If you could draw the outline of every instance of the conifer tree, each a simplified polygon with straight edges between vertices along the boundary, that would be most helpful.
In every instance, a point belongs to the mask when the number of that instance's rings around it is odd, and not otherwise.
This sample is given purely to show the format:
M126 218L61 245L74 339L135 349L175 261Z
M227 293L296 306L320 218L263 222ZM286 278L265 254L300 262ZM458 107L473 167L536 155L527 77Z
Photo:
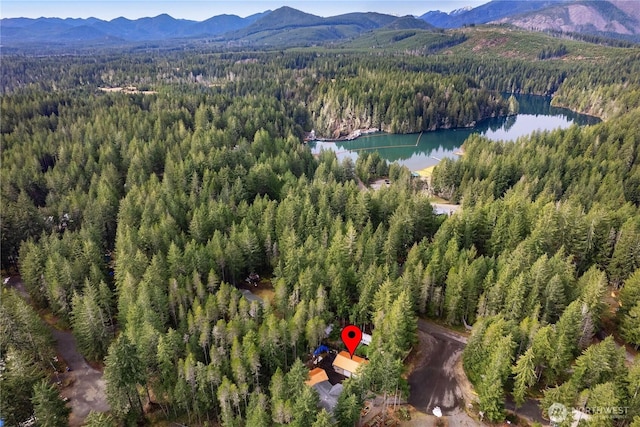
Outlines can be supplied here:
M82 295L76 292L73 296L71 318L74 335L78 343L78 347L83 355L88 359L93 360L100 360L106 355L111 336L109 332L109 316L103 309L99 303L100 297L98 289L87 281L84 288Z
M312 427L331 427L334 425L332 421L331 416L325 409L322 409L317 415L316 419L312 425Z
M37 421L38 426L47 427L63 427L68 425L68 419L70 410L60 396L57 388L46 380L42 380L35 384L33 390L33 395L32 399L34 411L34 415Z
M519 357L516 364L512 368L512 372L514 375L514 383L513 396L516 404L521 406L524 401L524 398L526 390L534 385L537 379L535 369L533 348L529 348L524 354Z
M135 347L129 340L125 334L121 334L109 347L109 351L105 360L105 370L104 375L107 383L106 392L108 401L111 406L113 412L118 416L124 416L132 410L142 412L142 403L136 387L145 383L144 367L139 358Z

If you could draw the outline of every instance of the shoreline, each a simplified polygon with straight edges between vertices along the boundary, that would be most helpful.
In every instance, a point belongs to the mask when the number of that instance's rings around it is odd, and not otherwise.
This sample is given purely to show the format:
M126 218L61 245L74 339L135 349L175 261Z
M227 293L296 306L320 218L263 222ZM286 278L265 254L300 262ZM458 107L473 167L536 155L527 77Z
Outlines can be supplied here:
M483 121L498 117L504 117L517 116L519 113L501 116L487 117L471 123L467 126L459 127L443 127L425 131L405 133L392 133L383 131L377 128L363 128L352 131L349 135L341 136L337 138L329 138L315 137L315 132L311 132L305 136L304 143L314 142L332 143L353 141L361 137L371 136L375 134L384 135L421 135L425 132L433 132L441 130L445 130L466 129L473 128ZM550 98L549 105L553 107L567 110L577 114L595 118L603 122L606 120L602 117L575 109L565 105L552 105L553 95L541 95L533 94L533 96L540 96ZM423 179L429 179L434 169L438 164L411 171L416 173ZM465 150L462 144L453 154L461 157L465 155ZM518 93L511 93L507 92L502 95L522 95ZM307 138L307 136L313 136L316 138ZM420 140L419 137L416 146Z
M353 141L361 137L371 136L375 134L386 135L418 135L427 132L435 132L443 130L469 129L477 126L480 122L494 118L517 116L519 113L501 116L487 117L466 126L460 127L442 127L430 130L416 132L402 133L394 133L383 131L377 128L370 128L358 129L347 135L336 138L314 137L305 136L303 140L304 143L313 142L320 142L333 143L338 142ZM555 108L565 109L574 113L598 119L604 123L605 119L599 116L572 109L566 106L551 106ZM465 155L464 151L462 148L454 154L459 155Z
M314 141L323 142L337 142L352 141L357 139L362 136L367 136L378 133L387 133L377 128L365 128L352 131L350 134L336 138L327 138L317 137L308 141L311 142L316 142ZM389 135L394 135L393 133Z
M497 118L517 116L517 112L516 114L499 115L486 117L476 121L474 121L465 126L449 127L440 127L433 129L404 133L393 133L384 131L377 128L366 128L354 130L350 134L336 138L331 138L317 137L313 138L305 136L303 143L314 142L326 142L331 143L338 142L353 141L361 137L370 136L374 134L395 135L418 135L427 132L435 132L443 130L470 129L475 127L480 123L486 120ZM315 132L312 133L315 137Z
M493 118L517 116L519 112L513 114L500 115L485 117L473 122L466 126L450 127L441 127L434 129L405 133L393 133L384 131L378 128L365 128L357 129L346 135L335 138L315 137L315 131L307 133L303 139L303 143L316 142L325 142L330 143L350 141L356 140L362 136L367 136L378 133L392 135L407 135L418 134L424 132L432 132L442 130L468 129L476 126L483 121ZM520 92L499 92L501 96L508 95L519 95L540 97L549 98L549 106L556 108L565 109L574 113L598 119L602 122L607 120L603 117L592 112L586 112L579 109L564 104L554 105L555 94L542 94L532 93L528 94ZM463 151L460 155L464 155Z
M553 103L555 96L559 89L552 94L527 93L519 92L500 92L498 93L503 94L519 96L533 96L540 97L549 98L549 104L551 107L565 109L577 114L583 115L599 119L603 122L607 119L599 115L594 114L591 112L585 112L567 105L562 104L558 105L554 105Z
M563 104L558 105L554 105L553 102L554 98L552 95L551 99L550 104L551 107L556 108L565 109L575 113L578 114L590 117L599 119L602 122L608 121L608 117L606 118L602 116L594 114L595 113L589 112L585 112L575 109Z

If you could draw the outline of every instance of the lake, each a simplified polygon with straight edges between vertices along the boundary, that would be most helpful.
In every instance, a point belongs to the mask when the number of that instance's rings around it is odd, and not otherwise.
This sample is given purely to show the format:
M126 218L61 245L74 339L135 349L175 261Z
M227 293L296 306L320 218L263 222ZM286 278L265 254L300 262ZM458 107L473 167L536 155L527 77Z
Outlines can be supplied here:
M309 143L313 153L319 153L323 148L335 151L339 160L349 156L355 161L360 151L376 151L386 160L404 165L413 171L436 165L443 157L455 158L458 150L466 139L475 132L494 140L514 140L521 136L527 135L537 130L551 130L570 127L573 123L580 125L591 125L601 121L597 118L576 113L567 109L550 106L551 97L528 95L515 95L519 103L519 114L509 117L493 118L481 121L474 128L446 129L418 134L395 134L379 133L359 138L352 141L329 142L313 141Z

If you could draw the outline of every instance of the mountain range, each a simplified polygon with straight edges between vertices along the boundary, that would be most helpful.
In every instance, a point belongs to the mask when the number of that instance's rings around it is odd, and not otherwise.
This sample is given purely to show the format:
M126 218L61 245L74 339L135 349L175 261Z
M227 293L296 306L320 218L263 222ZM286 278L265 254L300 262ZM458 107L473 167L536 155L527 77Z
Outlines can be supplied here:
M40 18L36 19L22 18L7 18L0 20L1 35L2 45L55 41L64 42L139 41L155 41L179 38L198 38L214 36L245 27L271 13L271 10L261 13L242 18L235 15L219 15L200 22L190 20L176 19L166 14L133 20L122 17L107 21L95 18L81 19Z
M368 32L380 30L433 30L437 27L447 29L490 23L512 25L534 31L556 31L594 34L640 41L640 9L636 0L535 0L528 1L494 0L474 8L462 8L450 12L430 11L418 18L411 16L400 17L372 12L347 14L330 17L321 17L287 7L255 14L244 18L234 15L218 15L201 22L174 18L166 14L133 20L121 17L108 21L95 18L82 19L40 18L5 18L0 21L0 41L3 48L40 45L45 46L72 46L113 45L174 40L205 40L244 46L295 46L316 45L353 40Z

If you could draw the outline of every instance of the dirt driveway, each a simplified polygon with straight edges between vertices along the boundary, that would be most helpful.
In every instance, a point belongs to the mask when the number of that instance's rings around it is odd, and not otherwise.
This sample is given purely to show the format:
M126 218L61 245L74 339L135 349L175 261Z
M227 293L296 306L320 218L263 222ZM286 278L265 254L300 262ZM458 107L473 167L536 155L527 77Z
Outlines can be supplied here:
M413 360L414 365L408 379L410 390L408 402L413 408L411 412L411 420L400 423L400 427L429 426L442 425L452 427L480 427L485 425L470 417L464 410L465 401L473 400L472 391L461 368L461 354L467 342L467 338L438 325L419 318L418 325L419 346ZM440 420L434 416L432 411L436 406L440 408L443 415Z
M399 427L429 427L433 426L460 427L482 427L485 425L468 416L463 410L457 410L457 412L452 413L439 419L432 415L413 410L411 413L411 420L401 422Z
M62 331L49 326L56 342L55 346L59 357L70 367L71 371L57 375L63 384L71 384L61 389L60 395L69 399L69 405L72 411L69 420L69 426L74 427L81 426L91 410L98 412L109 412L110 407L106 400L105 391L105 383L102 377L102 372L91 367L84 359L77 349L76 341L72 333L68 331ZM29 297L19 276L12 276L7 284L16 290L29 302Z
M480 426L485 425L468 416L463 405L476 401L477 397L462 368L461 354L468 341L465 336L431 322L419 318L418 325L419 348L414 357L414 367L409 376L410 393L408 403L415 408L415 413L412 417L412 421L401 425L409 427L421 422L425 425L435 425L435 418L432 412L435 406L440 407L448 426ZM532 422L536 421L543 425L548 425L548 421L543 418L538 400L526 399L521 407L516 408L512 400L508 398L505 403L506 409Z
M466 343L466 338L432 323L419 319L418 326L418 335L420 346L416 355L415 366L408 379L410 387L410 393L408 403L421 412L431 414L433 409L438 405L444 415L458 413L460 408L464 403L463 393L455 374L455 366Z
M98 412L109 412L110 407L106 400L105 391L105 383L102 372L91 367L77 351L75 338L69 331L61 331L51 328L56 342L56 349L58 353L72 370L64 374L66 380L70 380L70 385L61 390L61 396L68 398L72 411L69 420L69 425L73 427L80 426L91 410Z

